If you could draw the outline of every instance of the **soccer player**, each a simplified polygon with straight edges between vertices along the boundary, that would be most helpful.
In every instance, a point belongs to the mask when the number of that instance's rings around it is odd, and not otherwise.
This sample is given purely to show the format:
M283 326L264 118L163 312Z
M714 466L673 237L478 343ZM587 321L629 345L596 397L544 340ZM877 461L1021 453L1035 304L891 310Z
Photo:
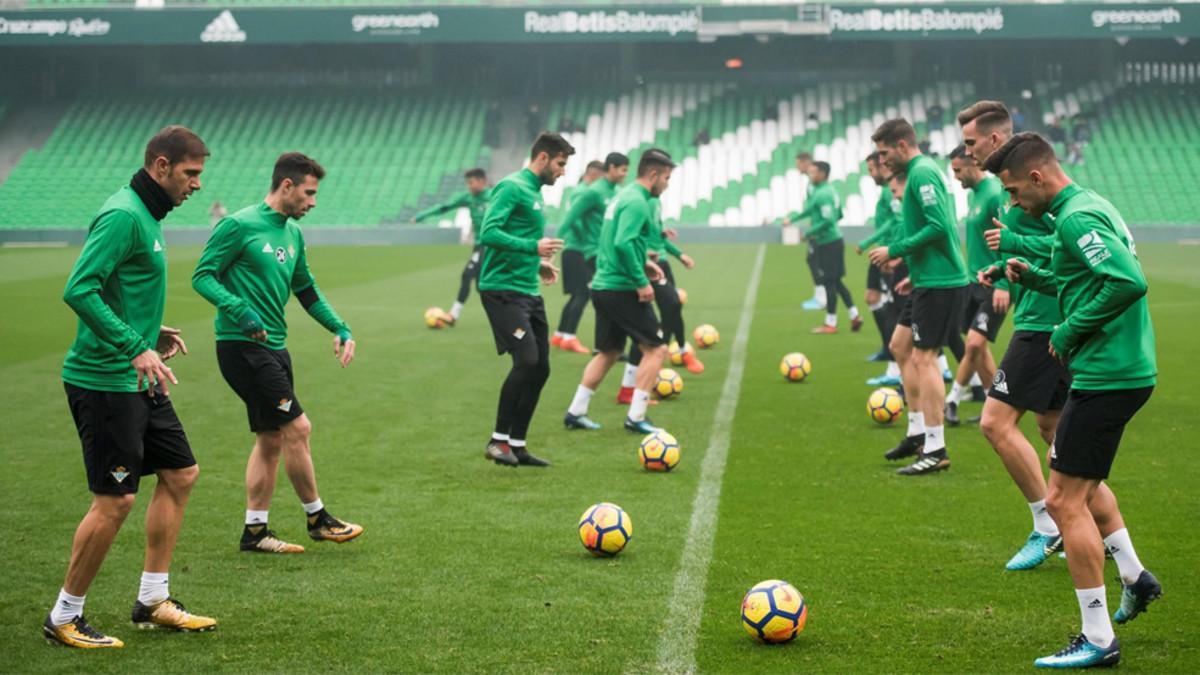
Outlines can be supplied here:
M813 253L817 268L821 270L821 282L825 289L827 315L823 325L812 330L813 334L832 334L837 332L837 302L839 295L847 305L852 331L857 332L861 327L863 321L843 280L845 274L844 251L844 240L836 224L842 217L840 198L833 186L829 184L830 165L825 161L813 162L810 168L812 190L807 199L803 210L789 215L788 222L795 222L806 218L811 220L811 226L805 236Z
M947 469L950 463L944 437L943 408L944 385L938 362L939 352L956 336L966 299L967 277L957 233L954 203L947 190L941 170L934 161L919 151L913 126L903 118L884 121L872 136L882 160L894 171L904 170L908 175L902 204L902 234L886 246L874 247L869 254L873 264L882 265L901 258L908 266L908 280L896 288L902 292L911 286L911 304L902 310L891 343L892 352L912 350L906 364L901 364L903 382L911 408L910 429L923 429L923 434L907 435L902 443L885 454L890 459L917 454L913 463L898 470L901 475L923 475Z
M512 367L501 388L494 430L486 446L485 457L501 465L549 466L549 462L533 455L527 448L527 432L543 387L550 374L549 353L549 329L538 281L553 283L558 280L558 269L549 260L563 245L562 239L544 237L545 221L541 187L553 184L563 175L566 163L575 150L560 134L547 132L539 135L533 143L527 167L506 177L497 184L481 229L481 240L485 247L479 285L481 298L492 328L498 353L511 355Z
M567 429L599 429L600 425L588 418L589 404L596 389L624 351L627 337L640 348L641 357L636 376L636 385L624 425L628 431L647 434L657 429L646 415L650 393L667 352L663 331L651 304L655 298L654 284L664 277L661 268L648 257L648 241L656 225L650 199L661 195L668 185L674 163L666 152L653 148L646 151L639 160L636 183L621 191L606 214L601 234L596 276L593 282L592 298L596 314L596 354L585 368L581 382L564 418Z
M602 165L603 174L586 188L577 188L571 199L571 203L558 234L564 241L561 263L564 291L569 297L563 308L558 328L551 340L551 345L567 351L590 354L591 350L581 344L575 334L589 299L589 286L594 275L599 233L607 207L616 194L618 186L623 183L628 172L629 158L621 153L613 152L608 155Z
M958 406L965 394L970 392L972 376L977 374L982 382L992 382L996 369L996 363L987 344L995 342L1009 306L1009 295L1007 281L1001 278L996 280L992 288L980 284L974 277L977 273L995 267L999 255L987 245L985 233L1004 210L1007 198L998 179L984 172L973 156L968 154L964 145L958 145L950 154L952 173L965 189L970 190L968 215L965 220L967 264L972 280L969 286L969 296L962 322L962 330L966 334L965 355L959 362L956 376L951 389L945 400L945 418L948 425L959 426Z
M473 251L462 273L459 292L454 303L448 313L449 317L446 322L451 326L455 325L469 296L471 284L478 279L478 269L482 248L479 242L479 229L490 198L490 193L486 172L481 168L473 168L464 173L467 189L443 203L432 206L416 214L412 219L412 223L418 223L427 218L464 207L468 208L471 217Z
M43 627L44 637L53 644L86 649L121 648L125 643L92 627L84 616L85 597L135 500L142 475L156 474L157 482L146 513L146 549L139 591L132 612L132 621L138 628L161 628L182 631L206 631L217 627L214 619L190 614L168 591L168 571L186 506L200 469L171 402L168 383L178 383L165 361L187 350L178 330L162 325L167 283L166 247L160 220L201 187L200 177L209 151L197 135L183 126L167 126L152 137L145 148L143 167L103 205L89 227L87 238L67 282L63 299L79 318L76 337L65 358L62 373L67 401L81 441L92 504L75 532L65 580Z
M1147 285L1130 232L1117 210L1104 198L1073 183L1060 166L1049 143L1034 133L1015 135L989 157L984 166L1001 179L1014 204L1038 219L1048 214L1054 224L1049 267L1040 267L1018 257L1007 258L1007 278L1038 292L1055 294L1065 317L1051 333L1047 349L1052 358L1067 362L1073 378L1051 450L1048 507L1061 532L1082 618L1082 630L1063 650L1036 660L1034 666L1060 668L1116 665L1121 652L1109 618L1103 577L1105 545L1116 560L1123 587L1120 605L1112 619L1122 624L1136 617L1163 592L1160 583L1139 561L1131 545L1117 501L1105 483L1127 424L1149 399L1156 383L1155 339L1146 297Z
M901 360L906 361L911 349L896 354L892 352L890 343L899 315L903 313L903 309L911 300L911 286L905 283L905 292L901 293L897 288L908 276L907 268L900 259L882 267L871 264L868 268L880 270L881 281L879 285L886 288L886 296L880 297L880 301L886 302L885 310L886 325L882 328L885 348L887 352L888 363L884 374L867 380L866 385L880 387L898 387L902 385L901 372ZM908 175L902 170L888 174L889 170L875 152L883 187L879 202L888 201L892 220L884 229L877 226L876 233L859 244L862 250L878 245L887 245L901 233L902 201ZM915 435L912 419L910 414L909 419L910 429L908 435Z
M311 422L295 395L293 365L286 344L285 306L293 293L307 313L333 335L333 355L343 369L354 359L356 344L348 325L337 314L317 286L309 268L302 231L296 222L316 206L316 194L326 171L316 161L298 152L287 152L275 161L269 192L262 203L244 208L219 222L208 240L192 277L193 289L217 308L215 323L217 360L221 374L246 407L250 429L256 437L246 468L247 509L240 544L241 551L284 554L303 553L304 547L279 539L270 528L268 517L280 459L305 512L308 536L313 540L343 543L361 535L363 527L334 518L326 509L318 491L310 448Z
M899 220L901 201L893 197L888 185L888 171L881 163L878 152L872 152L865 160L869 176L881 190L876 205L874 219L874 232L856 245L856 253L861 254L878 243L888 242L892 226ZM894 362L887 347L896 319L895 305L889 299L888 287L881 269L874 265L868 265L865 300L871 311L881 338L881 349L869 357L868 361L879 361Z
M827 308L827 302L826 289L823 283L816 255L816 249L812 242L806 240L807 249L806 260L814 286L814 293L813 297L803 302L802 307L806 310L818 310ZM804 151L797 153L795 159L795 165L798 171L803 175L811 178L813 161L811 153ZM806 187L806 199L811 196L815 188L810 181ZM791 224L791 215L785 217L783 221L785 225Z

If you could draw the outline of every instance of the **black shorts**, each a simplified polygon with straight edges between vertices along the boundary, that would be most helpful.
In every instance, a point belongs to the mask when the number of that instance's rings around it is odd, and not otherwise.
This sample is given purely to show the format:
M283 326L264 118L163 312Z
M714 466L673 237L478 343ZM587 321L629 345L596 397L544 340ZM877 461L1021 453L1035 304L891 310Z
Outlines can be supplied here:
M883 271L877 266L872 264L868 264L866 287L869 290L873 290L882 293L885 289L885 285L883 279Z
M481 300L492 328L498 355L514 351L521 345L523 340L533 340L548 349L548 341L549 329L542 297L513 291L481 291Z
M1051 410L1061 410L1066 402L1071 382L1071 377L1065 366L1049 354L1050 333L1035 331L1015 331L995 374L988 396L1001 401L1015 408L1041 414Z
M584 256L583 252L575 250L564 250L561 257L563 286L564 294L568 295L587 294L594 272L594 257L590 266Z
M1071 390L1057 427L1050 463L1051 469L1064 474L1084 478L1100 480L1107 479L1126 425L1149 399L1154 386L1135 389L1102 391L1089 391Z
M661 285L668 285L672 287L676 287L676 282L670 262L665 257L661 257L655 262L663 272L664 278L657 283Z
M294 393L294 376L290 356L287 350L274 350L256 342L232 340L221 340L216 343L218 366L225 380L245 404L250 430L256 433L277 430L303 414L303 410Z
M915 288L910 295L908 303L902 307L897 324L912 328L914 346L921 349L938 349L948 346L952 338L958 334L960 320L967 297L967 286L952 288Z
M831 242L815 246L815 254L822 281L828 283L845 277L844 244L843 238Z
M170 470L188 468L196 464L189 442L169 398L159 391L153 399L145 393L109 392L86 389L64 382L68 404L80 438L89 490L95 494L119 495L137 493L141 477L161 469Z
M977 283L971 283L968 287L968 299L962 322L962 332L974 331L986 337L987 341L994 343L1005 318L1006 312L997 313L993 306L993 289L985 287Z
M636 291L592 291L592 299L596 314L595 335L595 348L601 352L624 352L627 337L637 345L656 346L665 344L662 329L654 309L654 304L639 302Z

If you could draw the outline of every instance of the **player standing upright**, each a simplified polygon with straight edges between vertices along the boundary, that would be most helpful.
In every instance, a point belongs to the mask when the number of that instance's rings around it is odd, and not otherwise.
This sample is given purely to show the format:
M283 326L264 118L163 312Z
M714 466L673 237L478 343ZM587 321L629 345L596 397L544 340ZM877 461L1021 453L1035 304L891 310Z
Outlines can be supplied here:
M839 295L847 305L852 331L856 332L861 328L862 320L851 294L843 280L845 273L844 240L837 225L842 216L840 197L834 188L828 183L831 167L827 162L819 161L813 163L810 169L811 184L813 188L802 211L789 215L788 222L794 222L804 219L811 219L811 226L805 237L813 251L816 265L820 271L827 301L825 323L813 330L813 334L832 334L837 332L837 303Z
M1000 178L1015 204L1036 218L1047 214L1054 222L1049 268L1038 267L1016 256L1006 260L1009 280L1057 298L1064 318L1052 331L1047 349L1052 358L1068 362L1073 378L1051 450L1048 507L1061 532L1082 618L1082 630L1062 651L1036 660L1035 666L1052 668L1110 666L1120 661L1120 648L1109 618L1103 577L1105 545L1117 563L1123 586L1120 607L1111 619L1122 624L1136 617L1163 592L1160 584L1140 562L1131 545L1117 501L1105 483L1127 424L1149 399L1157 380L1155 340L1146 297L1147 285L1130 232L1117 210L1104 198L1073 183L1062 170L1049 143L1034 133L1016 134L990 156L984 166Z
M286 344L285 306L293 293L306 312L333 335L333 355L344 369L353 359L356 345L348 325L340 318L318 288L308 266L304 238L297 221L316 205L317 190L326 171L314 160L296 151L282 154L274 165L269 193L261 203L243 209L222 220L213 231L198 262L191 282L195 291L218 308L215 322L217 361L223 377L246 406L249 425L256 438L246 468L247 509L240 545L242 551L269 553L301 553L304 547L280 540L269 527L269 507L273 496L280 458L305 513L308 536L315 541L346 542L362 534L363 527L337 519L327 511L318 492L310 444L312 426L295 395L293 366Z
M889 243L893 226L899 222L901 203L899 199L894 198L888 184L888 169L882 165L877 151L867 156L865 161L869 175L875 184L881 188L874 215L874 232L856 245L856 252L860 254L876 245ZM881 336L881 349L872 355L867 360L894 363L888 347L896 318L896 308L889 296L890 289L884 279L885 275L878 266L868 265L865 299Z
M685 367L692 375L704 372L704 364L696 357L694 347L688 343L682 312L683 305L668 256L673 257L689 270L695 267L695 261L673 241L677 232L663 225L661 200L656 196L649 199L653 223L647 244L648 257L660 267L664 275L654 285L656 304L660 311L665 341L669 343L673 340L677 343Z
M496 185L481 231L481 241L485 247L479 285L482 300L492 328L498 353L511 355L512 367L501 388L494 430L486 446L485 457L501 465L549 466L549 462L532 455L527 448L526 436L543 387L550 374L549 353L549 328L538 282L555 283L559 270L548 261L562 246L562 240L544 237L545 221L541 187L553 184L563 175L568 158L576 151L560 134L547 132L539 135L533 143L528 167L506 177Z
M487 174L482 168L473 168L464 173L467 189L443 203L432 206L418 213L413 217L412 222L417 223L432 216L466 207L470 213L473 251L462 273L459 291L455 302L450 309L447 324L455 325L469 296L471 284L478 279L478 270L481 254L481 246L479 242L479 229L490 198L490 191L487 186Z
M954 203L947 190L940 167L918 149L914 128L905 119L892 119L883 123L872 136L881 157L893 171L905 170L907 180L902 206L903 234L885 247L875 247L869 254L873 264L883 265L902 258L907 264L912 295L911 303L903 310L892 338L892 351L912 349L906 368L902 363L904 388L911 406L910 427L923 428L923 435L908 435L899 446L886 454L889 459L901 457L900 452L919 455L913 463L898 470L901 475L923 475L946 469L950 464L944 438L943 409L944 386L938 362L939 352L956 336L966 299L967 277L957 233Z
M595 269L599 233L606 210L628 172L629 158L624 154L613 152L608 155L602 165L603 173L587 187L577 187L571 198L571 204L558 233L564 244L561 263L564 291L569 297L563 308L558 328L551 340L551 344L565 350L580 353L590 353L591 350L581 344L575 334L589 299L589 288Z
M819 310L827 308L827 296L816 254L816 248L811 241L806 240L806 263L810 271L811 278L814 285L814 293L813 297L803 302L802 307L806 310ZM795 158L795 166L801 175L811 179L813 161L811 153L803 151L797 154ZM811 181L806 184L806 199L811 196L815 188ZM791 224L791 215L784 217L783 221L785 225Z
M63 298L79 318L76 338L65 358L62 374L67 399L82 445L89 490L93 495L91 506L75 532L66 578L42 629L50 643L88 649L124 647L124 643L93 628L83 614L87 592L133 504L143 475L156 474L157 484L147 510L145 564L131 619L138 628L162 628L183 631L205 631L216 627L215 619L189 614L168 592L168 571L189 497L200 471L170 399L168 382L178 383L165 361L187 350L177 330L162 325L166 293L167 261L161 219L201 187L199 178L209 152L200 138L184 126L166 126L146 144L143 166L128 184L108 199L91 223L84 245L67 282Z

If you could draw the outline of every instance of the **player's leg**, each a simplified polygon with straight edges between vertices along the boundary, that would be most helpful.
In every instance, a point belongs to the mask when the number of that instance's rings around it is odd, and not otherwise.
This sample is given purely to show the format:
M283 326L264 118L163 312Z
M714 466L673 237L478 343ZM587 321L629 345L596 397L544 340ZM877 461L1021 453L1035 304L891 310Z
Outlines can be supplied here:
M959 329L967 298L967 286L956 288L916 289L913 294L912 324L914 350L909 360L911 376L906 378L906 390L910 379L917 383L920 392L909 395L910 405L922 413L925 427L924 445L915 462L898 470L900 475L923 475L947 469L950 463L944 435L944 383L938 360L938 353L956 337L960 340Z
M656 428L646 415L651 393L657 380L659 371L667 357L668 351L667 346L660 341L656 343L646 342L639 345L642 357L636 372L636 387L631 400L628 414L625 424L626 429L640 433L652 433Z
M882 272L879 267L869 264L867 270L866 291L864 297L865 302L872 314L873 319L881 338L881 349L867 358L871 361L892 361L888 347L891 331L894 326L895 317L890 315L894 306L888 300L887 295L884 291L885 286Z
M476 246L462 272L460 280L460 287L456 299L449 312L451 325L455 325L469 296L472 283L477 282L482 251L481 246Z
M551 340L553 346L580 353L590 353L591 350L581 344L576 335L578 327L589 300L589 274L582 252L571 250L562 252L563 289L568 298L563 308L558 328Z
M1101 482L1090 498L1088 508L1102 537L1105 548L1117 564L1122 587L1121 604L1112 618L1119 624L1125 623L1141 614L1151 602L1161 596L1162 588L1155 576L1142 564L1137 554L1114 494L1106 482Z
M528 358L531 346L533 363L527 366L528 378L525 388L517 405L515 418L510 429L509 447L520 465L544 467L549 466L549 462L532 454L527 447L527 433L545 384L550 375L549 344L549 327L544 308L544 300L540 297L526 296L524 301L528 306L529 322L532 328L521 351L521 358Z
M806 261L814 287L814 294L812 298L803 302L802 307L807 310L818 310L827 308L827 293L823 284L823 280L818 260L815 245L808 241L807 246Z
M622 377L616 400L619 405L630 405L637 385L636 377L638 369L643 357L643 353L636 342L631 341L622 372Z
M919 391L919 384L910 377L910 368L913 349L913 339L911 326L908 322L911 316L906 313L901 315L899 322L894 329L889 345L889 350L896 360L909 402L908 423L904 439L885 453L885 459L892 461L918 454L923 446L925 431L924 415L911 402Z
M598 351L586 366L580 383L564 418L564 426L569 429L597 430L602 426L592 420L588 415L591 400L596 390L613 365L617 363L621 355L621 350Z
M953 383L945 399L945 414L947 425L958 426L961 421L958 415L958 407L964 397L970 393L972 378L978 373L983 381L991 381L983 378L985 371L989 379L994 374L994 362L992 362L992 371L986 371L989 356L987 336L972 329L967 331L964 356L958 364Z

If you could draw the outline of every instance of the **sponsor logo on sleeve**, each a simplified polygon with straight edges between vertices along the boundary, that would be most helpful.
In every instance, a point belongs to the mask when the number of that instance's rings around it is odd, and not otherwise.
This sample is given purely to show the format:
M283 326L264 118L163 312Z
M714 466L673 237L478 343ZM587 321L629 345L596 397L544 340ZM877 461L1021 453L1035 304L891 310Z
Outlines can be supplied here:
M1077 240L1077 245L1091 267L1094 267L1104 261L1111 257L1111 253L1100 236L1095 230L1091 230Z
M919 187L919 192L922 203L926 205L934 205L937 201L937 196L934 184L924 184Z

